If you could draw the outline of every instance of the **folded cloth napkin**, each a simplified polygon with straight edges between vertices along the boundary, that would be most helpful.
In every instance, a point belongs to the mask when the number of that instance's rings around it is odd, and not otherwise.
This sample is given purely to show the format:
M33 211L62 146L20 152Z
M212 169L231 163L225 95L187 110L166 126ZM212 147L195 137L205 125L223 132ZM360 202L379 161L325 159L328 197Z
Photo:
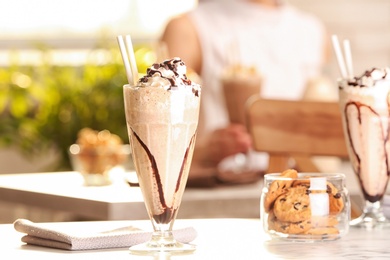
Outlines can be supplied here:
M29 244L47 247L71 250L85 250L129 247L149 241L153 232L148 232L132 226L116 228L106 231L94 231L88 230L88 226L92 222L74 222L52 223L35 223L25 219L17 219L14 223L15 230L28 235L22 236L22 242ZM185 243L189 243L194 240L197 235L196 229L190 227L179 229L173 231L174 237L180 242Z

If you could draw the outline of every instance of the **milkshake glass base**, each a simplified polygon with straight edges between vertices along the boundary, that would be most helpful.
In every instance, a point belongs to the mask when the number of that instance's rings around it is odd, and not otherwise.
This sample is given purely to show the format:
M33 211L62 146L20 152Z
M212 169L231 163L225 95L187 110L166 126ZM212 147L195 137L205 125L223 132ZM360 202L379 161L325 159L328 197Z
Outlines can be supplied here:
M357 218L350 221L350 227L363 228L368 230L375 229L390 228L390 219L386 218L386 217L383 213L381 203L380 201L372 203L366 200L366 204L362 215Z
M152 235L151 240L145 243L133 246L129 248L131 254L138 255L153 255L161 253L165 253L171 255L175 255L190 254L195 251L196 247L195 245L181 243L175 240L171 232L167 234L156 232Z

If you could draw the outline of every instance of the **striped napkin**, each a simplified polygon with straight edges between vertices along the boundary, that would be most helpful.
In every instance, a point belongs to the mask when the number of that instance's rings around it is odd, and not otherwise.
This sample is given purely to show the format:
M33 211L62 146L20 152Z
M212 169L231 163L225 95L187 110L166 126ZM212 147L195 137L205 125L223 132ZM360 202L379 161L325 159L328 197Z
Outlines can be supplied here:
M69 250L86 250L129 247L149 241L153 233L144 231L136 227L130 226L117 226L109 230L92 230L97 227L96 222L74 222L40 223L35 223L25 219L17 219L14 223L15 230L27 234L22 237L22 242L33 245ZM197 235L196 229L190 227L179 229L173 231L174 237L180 242L185 243L189 243L193 241ZM123 224L124 222L117 222Z

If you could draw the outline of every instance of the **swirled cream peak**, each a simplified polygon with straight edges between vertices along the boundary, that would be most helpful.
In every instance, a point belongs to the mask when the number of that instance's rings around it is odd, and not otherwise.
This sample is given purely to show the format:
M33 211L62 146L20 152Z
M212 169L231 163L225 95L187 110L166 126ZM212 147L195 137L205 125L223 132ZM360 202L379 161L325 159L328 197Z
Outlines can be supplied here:
M374 86L382 80L386 79L390 79L390 69L388 68L373 68L370 70L368 70L363 73L364 74L359 77L355 77L352 81L351 79L348 83L349 86L368 87L372 87Z
M176 57L176 58L166 60L161 63L156 63L147 69L147 74L139 80L138 87L160 87L169 90L176 88L192 86L193 90L196 95L200 88L200 86L191 82L191 80L187 78L186 72L187 70L185 63L181 59Z

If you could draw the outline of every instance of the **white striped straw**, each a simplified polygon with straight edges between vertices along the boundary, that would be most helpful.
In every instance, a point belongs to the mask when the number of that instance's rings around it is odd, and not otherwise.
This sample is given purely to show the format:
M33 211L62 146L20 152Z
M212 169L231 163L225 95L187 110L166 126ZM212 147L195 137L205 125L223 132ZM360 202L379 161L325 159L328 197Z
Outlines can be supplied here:
M133 75L130 64L129 59L125 45L122 35L119 35L117 38L120 49L121 54L124 64L128 81L129 84L134 84L135 81Z
M348 74L348 78L351 79L352 79L354 74L353 69L353 64L352 60L351 49L349 39L348 41L347 39L343 41L344 51L346 63L346 66Z
M125 38L126 45L128 54L129 54L131 70L132 70L133 80L134 80L133 83L135 86L138 80L138 72L135 57L132 43L130 35L126 35Z
M336 35L332 35L332 42L333 46L336 56L338 63L339 68L342 78L346 79L348 76L346 71L346 67L344 61L343 55L341 51L340 45L338 39Z

